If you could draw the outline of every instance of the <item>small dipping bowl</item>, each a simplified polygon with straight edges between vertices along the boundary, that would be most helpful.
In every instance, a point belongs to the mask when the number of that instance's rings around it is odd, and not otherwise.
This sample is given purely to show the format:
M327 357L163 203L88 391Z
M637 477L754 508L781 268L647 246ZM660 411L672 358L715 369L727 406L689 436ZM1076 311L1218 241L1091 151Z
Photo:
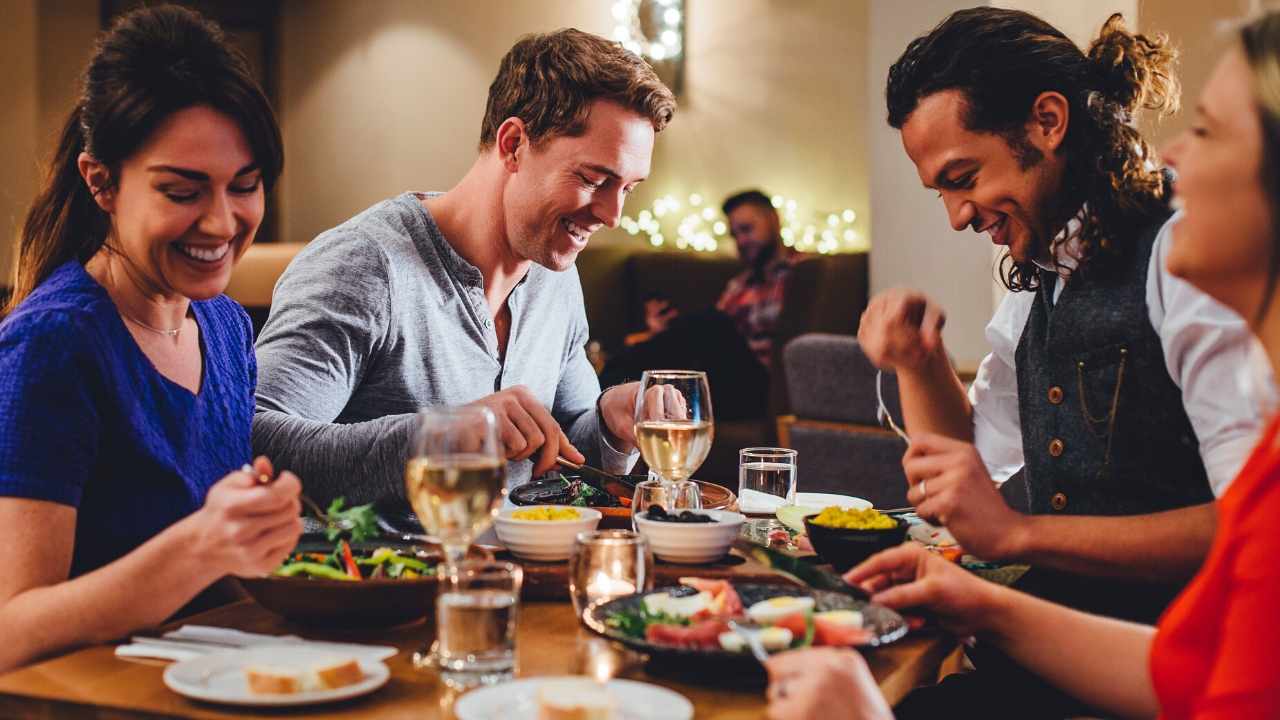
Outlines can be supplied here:
M895 527L883 529L861 529L833 528L813 523L816 514L803 517L805 529L816 553L826 562L832 565L837 572L843 573L878 552L902 544L905 540L909 524L900 517L889 516L895 521Z
M649 520L644 512L633 517L638 531L646 537L655 556L667 562L686 564L700 564L714 562L728 553L746 518L740 513L724 510L690 510L689 512L713 518L714 522L704 523L689 523Z
M571 556L578 533L594 531L602 518L601 511L588 507L555 505L511 506L502 510L495 520L495 530L499 539L513 555L523 559L547 562L565 561ZM552 508L558 510L574 510L578 515L577 519L555 520L530 520L514 518L513 513Z

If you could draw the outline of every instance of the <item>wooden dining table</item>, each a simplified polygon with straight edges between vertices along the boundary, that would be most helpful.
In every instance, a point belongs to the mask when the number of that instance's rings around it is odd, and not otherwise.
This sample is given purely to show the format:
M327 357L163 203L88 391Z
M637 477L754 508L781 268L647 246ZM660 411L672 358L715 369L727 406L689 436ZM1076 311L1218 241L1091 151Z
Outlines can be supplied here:
M454 718L453 706L461 693L444 685L434 671L416 669L411 656L434 636L434 628L427 622L397 628L341 631L294 625L247 599L187 618L183 623L218 626L271 634L296 634L311 639L393 645L402 651L387 661L392 679L371 695L326 705L315 705L286 710L223 706L186 699L163 684L164 661L116 658L112 644L86 647L0 675L0 718L278 718L282 716L316 718ZM731 720L763 717L765 704L764 684L747 676L721 678L715 682L692 681L646 665L645 658L602 639L580 625L568 601L526 601L521 603L517 623L517 676L585 675L599 678L618 677L653 683L680 693L693 703L696 718ZM916 632L889 646L866 652L870 667L889 703L895 703L915 686L936 680L940 665L957 647L956 639L939 631Z

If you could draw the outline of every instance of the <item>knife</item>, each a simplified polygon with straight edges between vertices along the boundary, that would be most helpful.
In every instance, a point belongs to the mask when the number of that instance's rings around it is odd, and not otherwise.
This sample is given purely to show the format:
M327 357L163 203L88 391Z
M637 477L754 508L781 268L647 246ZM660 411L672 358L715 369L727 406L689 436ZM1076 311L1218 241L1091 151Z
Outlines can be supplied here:
M556 462L565 468L579 472L582 479L594 487L616 498L625 506L630 506L635 494L635 484L628 479L618 476L588 465L576 463L557 455Z
M841 576L804 560L759 544L744 538L738 538L733 546L745 556L802 585L817 589L842 593L866 601L870 601L870 595L862 588L846 583Z

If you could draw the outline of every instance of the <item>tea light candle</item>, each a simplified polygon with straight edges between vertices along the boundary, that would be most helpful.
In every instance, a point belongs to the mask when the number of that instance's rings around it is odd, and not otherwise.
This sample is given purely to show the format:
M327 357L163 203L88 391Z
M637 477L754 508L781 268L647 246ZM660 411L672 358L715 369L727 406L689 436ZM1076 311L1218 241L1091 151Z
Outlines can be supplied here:
M635 593L636 589L635 585L629 581L612 577L602 570L594 575L587 586L587 596L590 601L605 600Z

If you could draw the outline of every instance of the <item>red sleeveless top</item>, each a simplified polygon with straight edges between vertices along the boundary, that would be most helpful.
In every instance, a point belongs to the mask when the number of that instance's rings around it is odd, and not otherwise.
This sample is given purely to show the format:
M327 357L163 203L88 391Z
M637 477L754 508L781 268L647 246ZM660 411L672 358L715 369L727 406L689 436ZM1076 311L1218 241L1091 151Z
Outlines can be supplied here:
M1163 719L1180 720L1185 718L1208 719L1280 718L1280 417L1273 420L1230 488L1217 503L1218 523L1214 542L1203 568L1160 620L1151 653L1150 668Z

